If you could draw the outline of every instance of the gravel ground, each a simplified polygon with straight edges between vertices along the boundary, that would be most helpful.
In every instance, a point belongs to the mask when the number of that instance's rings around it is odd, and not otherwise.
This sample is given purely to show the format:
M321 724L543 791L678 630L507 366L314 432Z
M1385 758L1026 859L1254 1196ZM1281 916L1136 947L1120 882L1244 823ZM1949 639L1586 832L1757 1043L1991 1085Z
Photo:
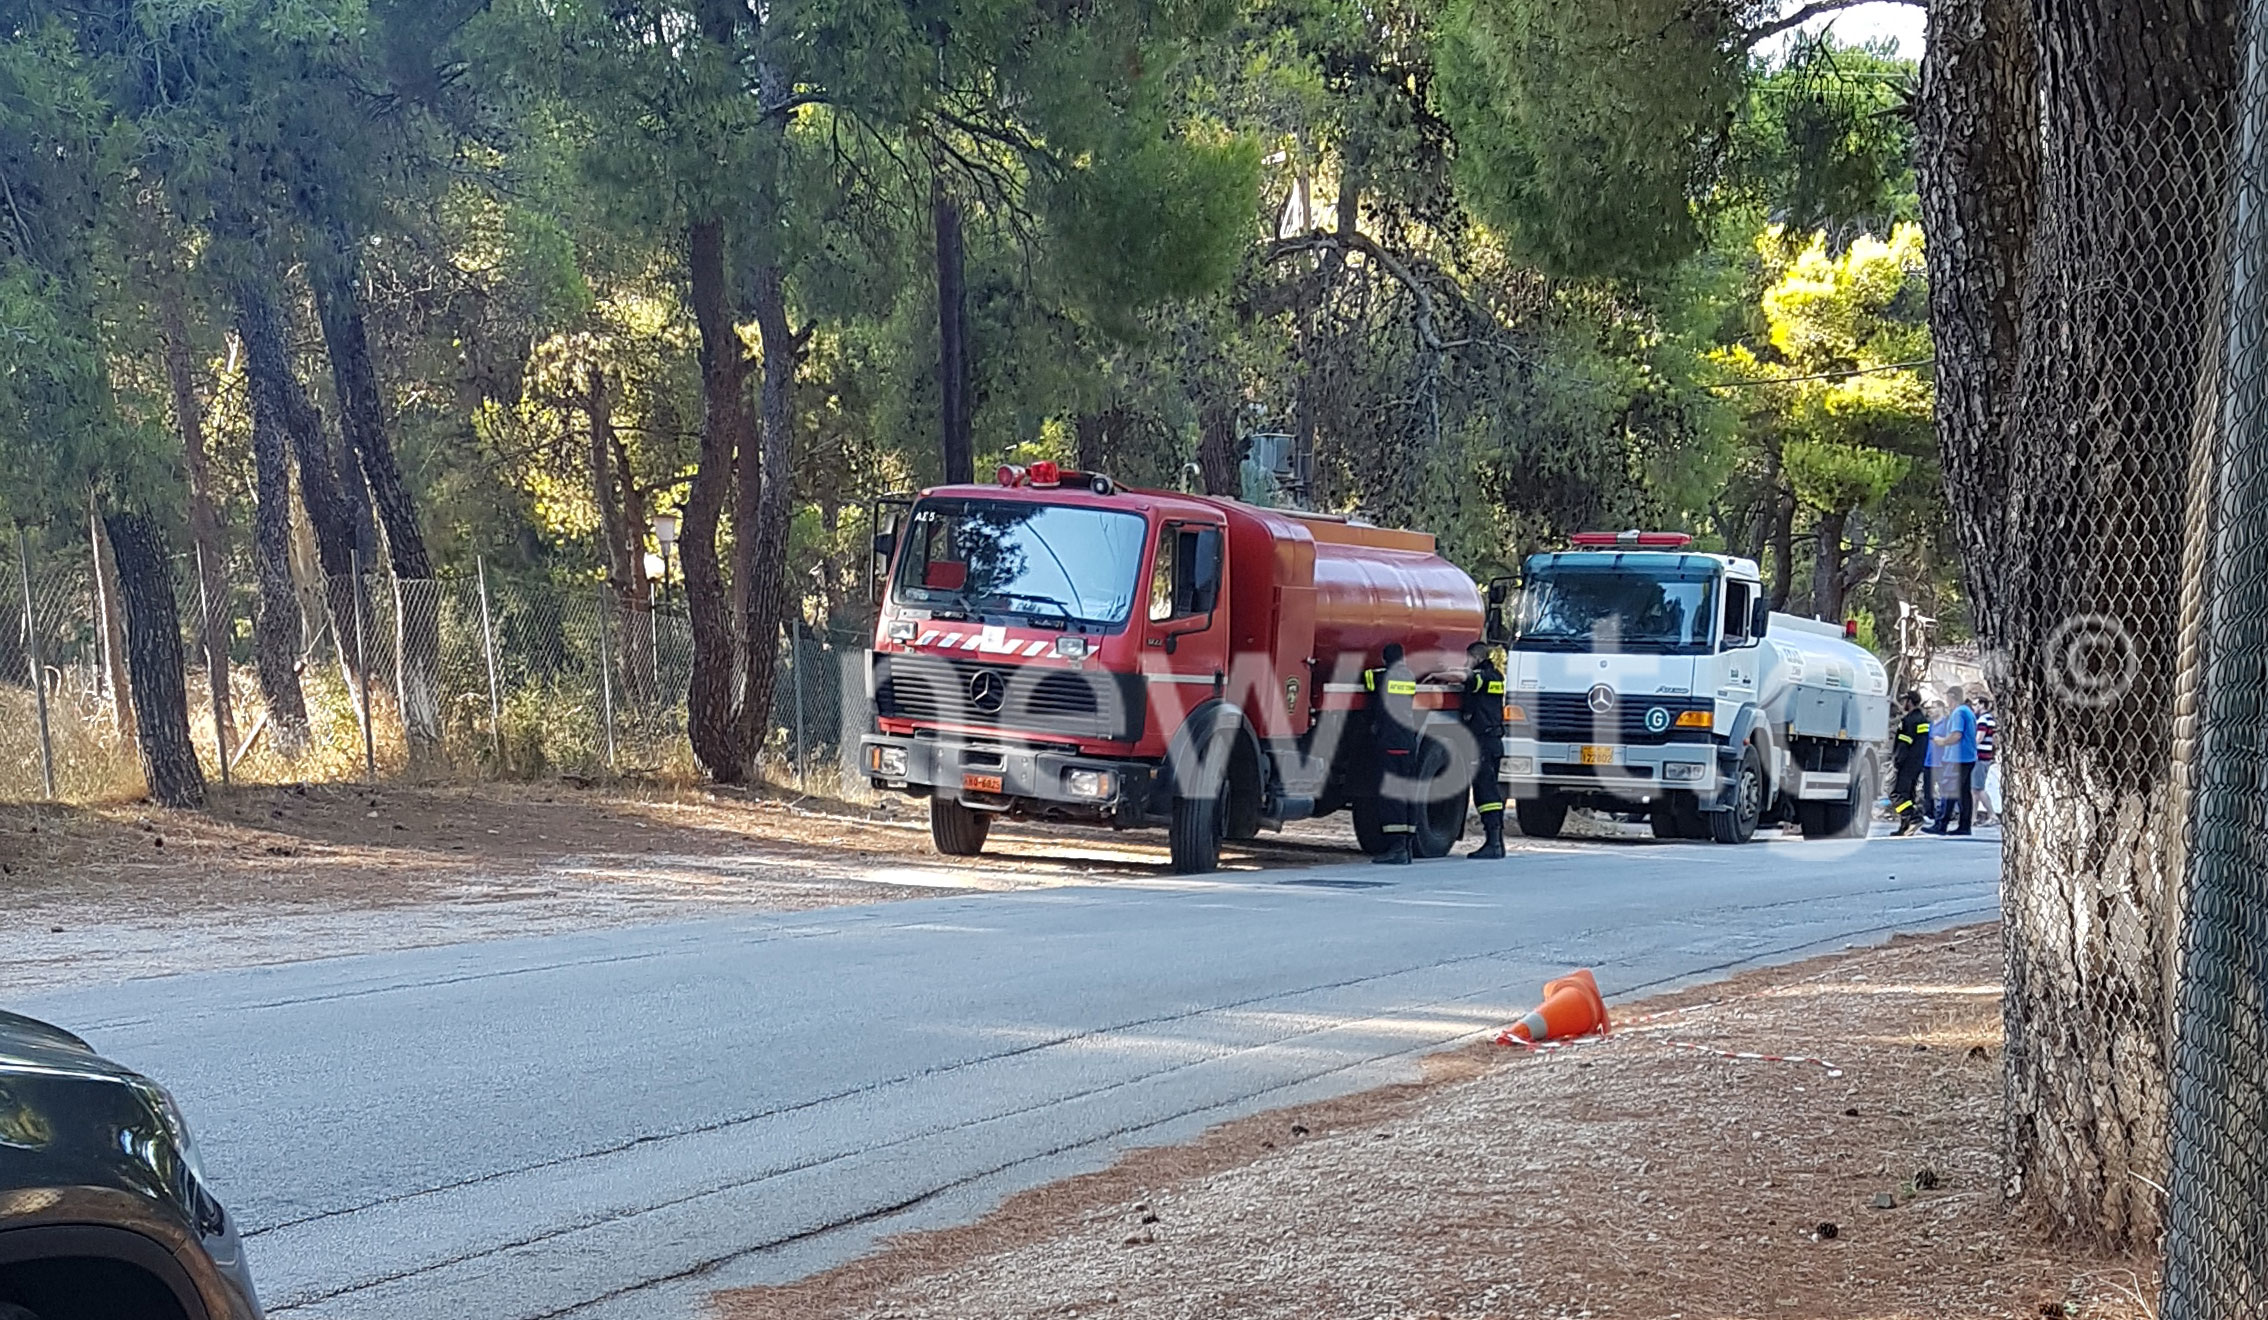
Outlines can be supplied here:
M1228 1124L1188 1146L1138 1152L1110 1170L1020 1195L974 1226L901 1239L876 1255L794 1285L718 1295L719 1320L974 1320L985 1317L1390 1317L1429 1320L1529 1317L1920 1316L2146 1317L2155 1264L2051 1248L2002 1210L1998 1188L2000 959L1996 929L1978 928L1811 961L1620 1009L1616 1035L1540 1055L1487 1045L1434 1057L1427 1081ZM1818 1057L1814 1062L1729 1059L1672 1041L1719 1051Z

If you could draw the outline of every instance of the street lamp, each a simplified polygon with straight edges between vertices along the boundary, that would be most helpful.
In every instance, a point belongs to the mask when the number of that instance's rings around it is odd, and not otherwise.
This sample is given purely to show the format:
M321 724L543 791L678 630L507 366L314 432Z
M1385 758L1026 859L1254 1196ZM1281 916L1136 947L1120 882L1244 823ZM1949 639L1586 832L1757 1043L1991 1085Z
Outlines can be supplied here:
M680 516L669 512L657 512L650 519L650 528L660 551L663 581L663 595L666 600L670 584L670 562L673 549L677 542L680 526Z

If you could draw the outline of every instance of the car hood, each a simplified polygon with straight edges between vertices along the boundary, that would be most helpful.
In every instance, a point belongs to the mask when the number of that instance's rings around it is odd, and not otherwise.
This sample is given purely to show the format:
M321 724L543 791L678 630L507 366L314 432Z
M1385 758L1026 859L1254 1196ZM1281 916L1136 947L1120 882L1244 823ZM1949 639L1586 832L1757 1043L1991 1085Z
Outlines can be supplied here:
M0 1071L64 1072L129 1080L135 1075L95 1053L86 1042L66 1030L38 1020L0 1009Z

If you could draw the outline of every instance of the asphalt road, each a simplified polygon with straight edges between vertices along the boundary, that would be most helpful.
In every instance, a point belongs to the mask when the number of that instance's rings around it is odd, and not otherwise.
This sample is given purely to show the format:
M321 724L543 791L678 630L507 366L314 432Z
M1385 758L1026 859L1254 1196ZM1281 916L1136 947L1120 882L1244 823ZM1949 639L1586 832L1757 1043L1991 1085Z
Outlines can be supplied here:
M242 1224L265 1301L289 1320L416 1320L692 1317L709 1288L789 1279L855 1255L883 1234L968 1219L1015 1190L1103 1164L1125 1147L1183 1139L1224 1118L1410 1076L1414 1056L1494 1029L1531 1005L1547 976L1588 964L1611 999L1888 935L1991 919L1998 910L1998 848L1985 838L1840 844L1588 845L1491 864L1452 860L1395 870L1359 865L1108 884L505 940L129 982L10 1004L70 1027L174 1089L197 1126L209 1175Z

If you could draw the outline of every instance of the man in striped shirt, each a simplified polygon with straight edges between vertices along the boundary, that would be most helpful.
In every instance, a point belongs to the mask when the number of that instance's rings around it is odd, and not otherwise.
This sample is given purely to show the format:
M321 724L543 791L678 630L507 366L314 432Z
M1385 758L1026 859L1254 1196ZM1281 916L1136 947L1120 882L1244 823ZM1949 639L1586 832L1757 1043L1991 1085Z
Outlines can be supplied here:
M1996 739L1996 718L1989 706L1989 698L1981 696L1974 701L1977 712L1977 760L1973 768L1973 789L1979 802L1978 823L1993 823L1997 818L1997 801L1987 793L1988 779L1994 764Z

